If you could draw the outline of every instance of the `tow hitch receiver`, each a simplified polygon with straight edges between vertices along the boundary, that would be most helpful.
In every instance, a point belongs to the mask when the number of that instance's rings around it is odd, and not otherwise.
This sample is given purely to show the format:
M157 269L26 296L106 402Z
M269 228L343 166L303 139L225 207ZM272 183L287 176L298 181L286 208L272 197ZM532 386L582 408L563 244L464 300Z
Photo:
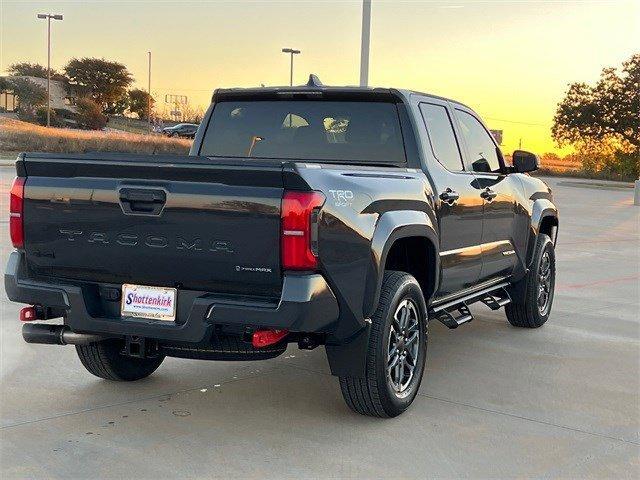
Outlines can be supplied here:
M125 345L122 353L127 356L139 358L154 358L158 356L159 348L157 341L138 336L125 336Z
M285 337L289 332L285 329L279 330L259 330L254 332L252 336L252 344L254 348L261 348L269 346L277 343Z

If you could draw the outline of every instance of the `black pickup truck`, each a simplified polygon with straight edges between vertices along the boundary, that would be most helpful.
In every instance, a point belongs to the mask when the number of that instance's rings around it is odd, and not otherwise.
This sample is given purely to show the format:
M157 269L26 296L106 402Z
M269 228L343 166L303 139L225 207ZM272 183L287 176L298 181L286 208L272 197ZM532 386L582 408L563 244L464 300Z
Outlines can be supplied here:
M306 86L216 90L205 118L199 128L189 156L149 156L118 154L21 154L16 161L17 176L10 193L10 228L13 245L4 280L9 299L30 305L20 311L24 339L29 343L75 345L82 364L93 374L109 380L135 381L151 374L167 356L215 360L256 360L279 356L291 342L306 350L323 345L348 407L361 414L388 417L402 413L416 397L425 367L428 320L438 320L451 329L473 319L468 305L481 301L493 310L505 306L507 319L516 327L539 327L548 319L553 299L558 216L549 187L527 174L539 166L536 155L516 150L509 166L492 136L474 111L458 102L417 92L392 89L323 86L313 75ZM62 317L61 325L40 322Z

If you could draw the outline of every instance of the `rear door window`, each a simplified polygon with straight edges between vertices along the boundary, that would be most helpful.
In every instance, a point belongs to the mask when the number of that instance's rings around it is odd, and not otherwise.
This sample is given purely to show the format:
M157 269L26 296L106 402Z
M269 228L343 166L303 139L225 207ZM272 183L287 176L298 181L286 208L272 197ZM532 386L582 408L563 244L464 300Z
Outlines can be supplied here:
M398 112L395 104L383 102L304 100L255 100L251 101L223 101L216 104L203 140L200 154L205 156L266 158L367 163L387 163L400 164L406 162Z

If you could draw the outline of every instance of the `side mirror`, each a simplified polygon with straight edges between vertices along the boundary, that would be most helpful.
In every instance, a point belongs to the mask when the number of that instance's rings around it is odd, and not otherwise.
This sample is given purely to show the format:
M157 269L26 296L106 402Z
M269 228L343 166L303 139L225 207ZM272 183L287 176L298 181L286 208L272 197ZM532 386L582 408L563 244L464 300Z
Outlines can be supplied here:
M540 164L538 156L530 152L519 150L515 150L512 156L512 161L513 167L515 172L520 173L532 172L538 169Z

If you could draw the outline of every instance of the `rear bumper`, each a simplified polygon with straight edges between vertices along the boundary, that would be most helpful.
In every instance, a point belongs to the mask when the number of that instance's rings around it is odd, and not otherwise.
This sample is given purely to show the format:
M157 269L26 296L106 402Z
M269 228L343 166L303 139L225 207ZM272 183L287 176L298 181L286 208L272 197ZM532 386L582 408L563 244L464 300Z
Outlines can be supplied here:
M34 305L40 305L64 312L64 322L74 332L120 335L132 335L168 341L198 343L208 340L215 325L249 326L259 328L286 329L295 332L329 332L335 328L339 313L338 303L335 296L321 275L284 275L281 299L277 303L243 300L222 296L209 292L182 290L178 292L178 315L175 323L119 316L113 313L119 309L119 302L107 302L98 295L98 287L118 288L118 285L97 285L53 282L29 278L22 252L13 251L10 255L5 274L5 287L8 298L13 301Z

